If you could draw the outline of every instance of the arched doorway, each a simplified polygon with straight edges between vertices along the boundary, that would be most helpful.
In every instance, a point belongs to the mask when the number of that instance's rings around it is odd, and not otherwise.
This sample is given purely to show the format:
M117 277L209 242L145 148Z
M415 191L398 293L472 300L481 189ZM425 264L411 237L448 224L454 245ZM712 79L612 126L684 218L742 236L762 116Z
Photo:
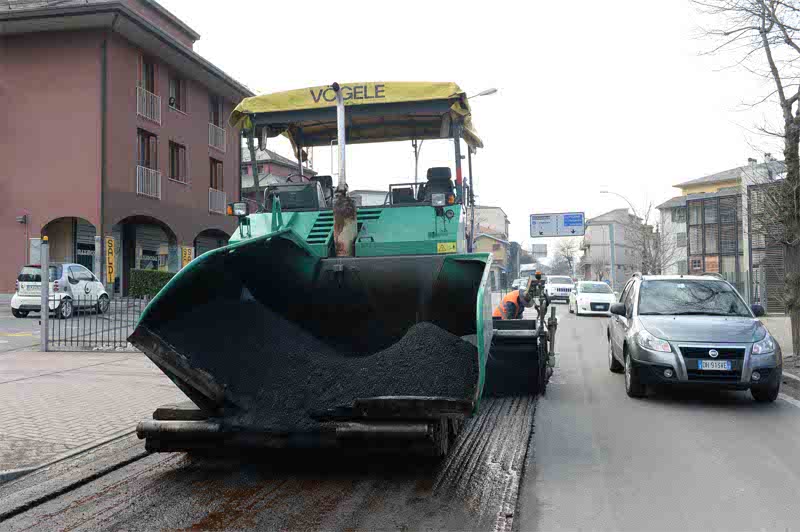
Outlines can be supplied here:
M227 245L230 236L224 231L217 229L207 229L200 232L194 239L195 256L199 256L208 251Z
M69 263L79 263L94 272L95 246L95 239L96 231L95 226L83 218L75 217L61 217L49 221L42 229L41 234L48 237L49 245L49 258L50 262ZM31 262L40 262L38 250L32 246L30 254Z
M113 283L115 293L128 294L130 271L136 269L156 270L176 272L180 269L180 259L178 245L178 240L173 230L165 222L149 216L135 215L124 218L112 226L112 234L115 244L115 279L108 279L107 283Z

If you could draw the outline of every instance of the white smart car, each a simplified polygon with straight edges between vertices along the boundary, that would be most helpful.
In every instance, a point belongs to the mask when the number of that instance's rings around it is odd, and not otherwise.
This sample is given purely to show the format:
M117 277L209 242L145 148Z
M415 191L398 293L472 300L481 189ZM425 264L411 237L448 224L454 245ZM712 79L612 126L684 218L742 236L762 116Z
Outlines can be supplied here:
M569 312L580 316L589 314L610 316L610 305L616 302L616 297L609 285L602 282L583 281L576 284L574 290L570 293L569 300Z
M56 316L63 319L71 317L75 308L93 308L100 313L106 312L109 307L110 299L102 284L92 272L80 264L69 263L49 265L49 292L50 296L49 309L55 312ZM41 312L41 288L42 274L40 265L27 265L22 267L16 282L16 291L11 300L12 316L23 319L31 312Z

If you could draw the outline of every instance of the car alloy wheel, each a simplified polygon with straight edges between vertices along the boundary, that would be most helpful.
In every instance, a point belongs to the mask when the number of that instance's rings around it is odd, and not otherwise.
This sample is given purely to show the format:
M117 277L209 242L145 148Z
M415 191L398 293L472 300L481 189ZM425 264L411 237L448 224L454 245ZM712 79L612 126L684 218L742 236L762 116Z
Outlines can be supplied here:
M67 319L71 317L73 313L73 306L72 301L68 299L64 299L59 306L57 310L58 310L59 317L63 319Z
M110 304L109 297L106 295L101 295L98 301L97 306L97 312L101 314L105 313L108 311Z

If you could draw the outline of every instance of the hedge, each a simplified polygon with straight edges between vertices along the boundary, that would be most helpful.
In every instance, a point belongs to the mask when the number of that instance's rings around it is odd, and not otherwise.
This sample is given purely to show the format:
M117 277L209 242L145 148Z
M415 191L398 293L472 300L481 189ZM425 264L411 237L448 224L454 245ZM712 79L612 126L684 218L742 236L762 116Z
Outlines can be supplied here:
M146 296L151 297L155 296L167 283L175 274L167 271L152 270L132 269L130 272L130 278L129 295L133 297L142 297Z

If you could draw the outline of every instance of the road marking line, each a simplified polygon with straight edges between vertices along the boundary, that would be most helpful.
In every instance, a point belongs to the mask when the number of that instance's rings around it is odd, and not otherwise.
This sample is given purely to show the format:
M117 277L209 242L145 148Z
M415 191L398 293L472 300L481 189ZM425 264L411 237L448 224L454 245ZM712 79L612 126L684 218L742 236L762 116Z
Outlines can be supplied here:
M787 377L794 381L800 382L800 377L794 375L785 371L782 374L783 377Z
M782 393L779 393L779 398L796 407L800 408L800 401Z

